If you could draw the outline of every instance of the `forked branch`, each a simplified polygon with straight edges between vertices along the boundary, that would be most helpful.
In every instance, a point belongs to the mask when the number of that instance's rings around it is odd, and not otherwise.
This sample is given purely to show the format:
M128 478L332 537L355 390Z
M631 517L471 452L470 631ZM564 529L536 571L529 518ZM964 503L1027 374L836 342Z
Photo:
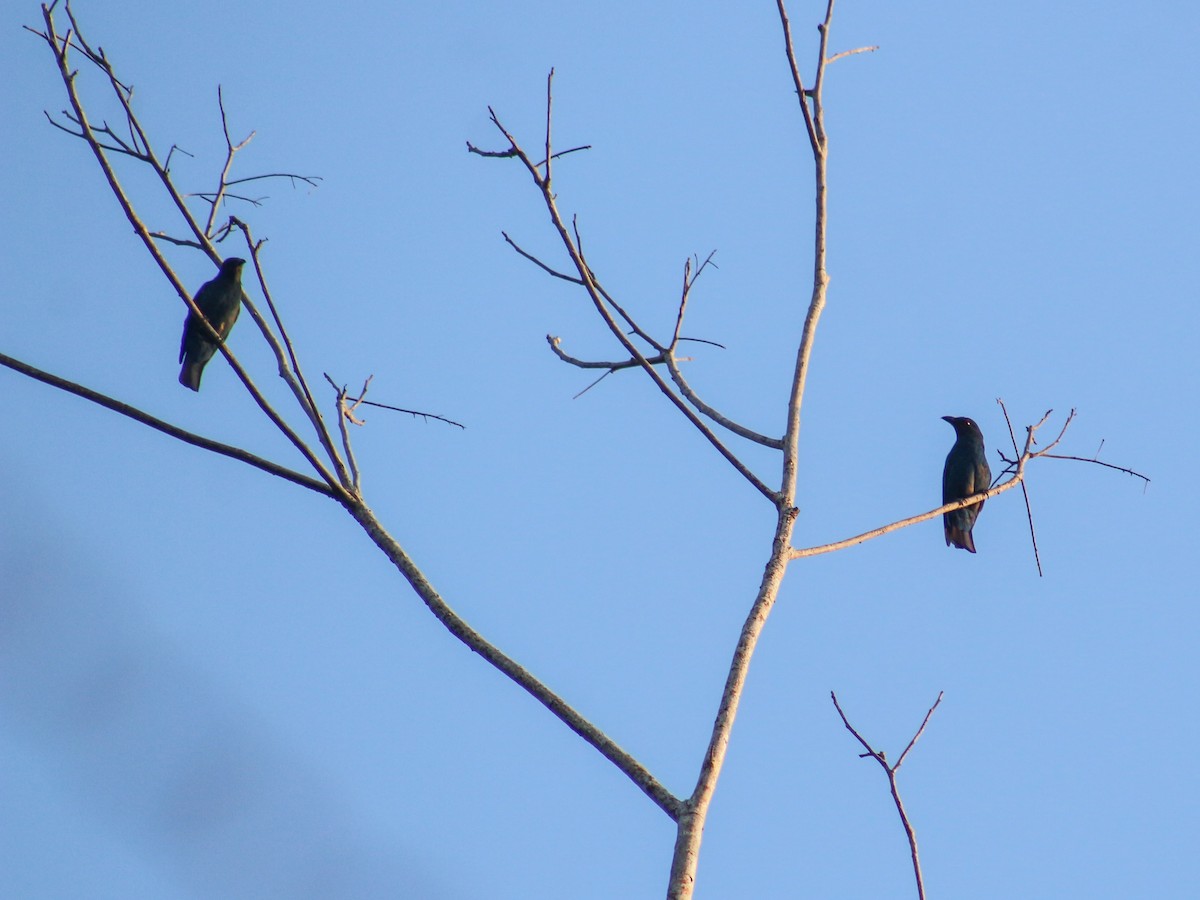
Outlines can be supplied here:
M889 781L890 792L908 840L919 900L924 900L925 894L915 831L907 814L899 793L897 783L897 773L911 750L924 731L931 717L942 701L944 693L940 691L937 698L926 714L922 723L894 765L887 763L886 752L875 750L849 722L839 703L835 693L831 691L831 699L846 728L866 750L860 757L874 759L883 769Z

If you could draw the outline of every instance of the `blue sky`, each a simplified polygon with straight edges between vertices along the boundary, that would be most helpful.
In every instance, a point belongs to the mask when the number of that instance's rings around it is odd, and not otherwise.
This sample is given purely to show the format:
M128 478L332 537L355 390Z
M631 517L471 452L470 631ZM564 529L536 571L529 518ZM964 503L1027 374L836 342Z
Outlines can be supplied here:
M830 49L882 48L832 65L825 90L831 143L830 298L815 349L802 427L798 543L821 544L936 507L951 413L977 418L993 454L1006 434L995 397L1004 397L1018 426L1077 408L1064 451L1137 468L1152 485L1095 466L1044 460L1028 476L1046 577L1037 578L1018 492L990 501L976 529L977 556L946 549L936 521L791 568L757 655L703 844L698 897L913 897L906 845L882 775L840 725L828 692L874 744L897 755L940 690L946 698L899 776L933 897L1185 897L1197 884L1198 782L1191 760L1198 682L1191 460L1196 443L1197 11L1183 4L1067 6L842 2ZM77 3L76 14L136 90L136 105L160 149L184 147L174 171L183 190L211 190L222 158L215 88L221 84L234 138L257 131L235 174L287 171L323 177L319 189L268 182L264 206L231 208L265 238L267 275L310 375L355 384L373 372L373 398L463 421L461 430L374 410L354 436L368 502L460 614L609 733L679 795L691 792L736 636L768 552L774 513L635 372L620 373L573 401L591 377L554 359L546 333L580 358L618 355L583 296L514 255L499 232L565 268L539 197L517 163L467 155L465 141L502 149L486 106L531 147L541 140L546 71L555 66L557 145L593 145L557 165L559 207L578 218L593 268L649 330L670 333L684 259L718 251L692 296L687 331L728 348L696 347L686 373L708 401L757 430L778 434L810 280L811 166L772 3L381 4ZM0 892L7 896L182 897L652 898L664 891L674 831L666 817L588 746L449 636L337 505L0 369ZM45 123L66 102L48 50L20 26L41 24L36 3L7 3L0 17L6 263L0 269L0 351L295 468L303 461L260 417L220 358L195 396L176 383L181 307L122 218L85 147ZM230 344L273 397L284 395L248 317ZM810 76L821 6L791 3L797 51ZM174 227L144 172L119 168L154 227ZM213 274L200 254L173 248L169 257L192 288ZM757 447L743 455L762 477L777 482L778 461ZM118 121L94 80L92 114Z

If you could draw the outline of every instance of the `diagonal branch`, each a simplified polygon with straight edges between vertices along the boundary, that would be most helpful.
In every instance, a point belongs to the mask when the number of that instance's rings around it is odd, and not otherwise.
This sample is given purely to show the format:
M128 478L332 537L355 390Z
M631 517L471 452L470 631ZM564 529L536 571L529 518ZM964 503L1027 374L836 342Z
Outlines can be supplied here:
M233 446L212 440L180 428L123 402L34 367L0 352L0 364L36 380L99 405L184 442L245 463L266 472L331 498L336 496L334 491L324 483Z
M485 639L448 605L394 538L386 532L368 508L359 500L345 500L344 505L368 535L392 562L437 619L460 641L541 703L564 724L609 760L674 821L683 814L685 804L664 787L645 767L523 667Z
M679 359L670 349L665 355L665 360L669 374L683 397L695 407L697 411L724 428L739 436L751 441L773 449L780 450L784 447L781 439L767 436L754 431L730 419L703 401L694 391L684 377L678 365Z
M242 231L263 295L278 332L278 338L253 304L247 304L247 308L276 359L279 374L291 390L298 404L309 420L318 439L343 484L347 483L346 467L334 444L319 407L304 375L295 349L275 303L260 260L262 240L254 240L248 225L235 217L230 217L229 228L237 228Z

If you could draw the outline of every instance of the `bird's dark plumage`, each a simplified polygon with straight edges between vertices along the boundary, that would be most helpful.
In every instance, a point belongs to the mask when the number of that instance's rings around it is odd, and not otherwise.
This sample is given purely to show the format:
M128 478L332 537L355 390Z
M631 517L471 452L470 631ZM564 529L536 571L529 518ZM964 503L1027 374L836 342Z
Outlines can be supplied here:
M954 427L957 439L946 458L943 476L943 504L959 500L989 489L991 482L991 473L985 457L983 436L977 424L968 417L945 416L942 418ZM946 544L975 553L972 528L984 505L983 500L977 504L943 514Z
M199 289L193 300L222 340L226 339L239 315L243 297L241 274L245 259L231 257L224 261L217 276ZM204 367L216 352L218 345L190 309L184 326L179 359L182 365L178 381L185 386L198 392Z

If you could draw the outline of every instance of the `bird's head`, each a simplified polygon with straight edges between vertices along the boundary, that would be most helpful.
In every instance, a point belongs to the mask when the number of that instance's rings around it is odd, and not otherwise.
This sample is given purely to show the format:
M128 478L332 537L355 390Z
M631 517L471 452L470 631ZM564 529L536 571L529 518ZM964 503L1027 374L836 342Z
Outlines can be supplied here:
M982 443L983 437L980 429L973 419L968 417L952 416L943 416L942 418L953 426L957 437L973 437Z
M235 257L231 257L224 260L221 267L221 273L229 275L238 274L247 261L244 259Z

